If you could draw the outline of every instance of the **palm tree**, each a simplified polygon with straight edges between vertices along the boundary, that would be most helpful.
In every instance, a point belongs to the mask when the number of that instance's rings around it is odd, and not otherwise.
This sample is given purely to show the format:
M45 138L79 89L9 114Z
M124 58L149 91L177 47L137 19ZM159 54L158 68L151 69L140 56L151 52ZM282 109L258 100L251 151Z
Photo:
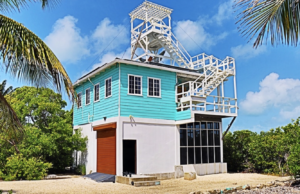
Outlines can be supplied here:
M31 2L40 2L43 9L55 4L59 0L0 0L0 57L2 64L0 61L0 68L3 67L10 75L19 80L26 81L35 86L54 86L59 93L64 89L72 101L75 99L75 93L73 89L71 80L59 60L46 44L36 35L31 31L21 24L1 14L4 13L8 13L14 11L20 11L20 9L27 6ZM0 134L4 133L12 135L16 138L18 133L22 131L22 127L14 111L6 100L3 94L0 92Z
M235 6L242 10L238 17L239 29L242 34L251 40L256 35L256 39L253 45L256 48L263 43L265 37L266 41L270 35L271 44L274 45L279 43L284 44L290 45L297 46L298 42L299 34L300 33L299 29L300 7L299 0L236 0Z
M5 79L0 85L0 93L4 96L9 95L17 89L18 88L14 88L11 86L7 88L6 87L7 82Z

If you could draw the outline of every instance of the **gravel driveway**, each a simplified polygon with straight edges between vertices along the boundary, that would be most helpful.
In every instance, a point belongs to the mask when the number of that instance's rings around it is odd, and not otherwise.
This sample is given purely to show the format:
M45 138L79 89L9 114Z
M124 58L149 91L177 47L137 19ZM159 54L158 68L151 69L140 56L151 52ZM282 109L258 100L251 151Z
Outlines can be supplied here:
M196 191L205 191L215 189L225 189L223 188L248 184L253 186L261 183L264 184L271 181L280 180L286 180L290 177L280 177L246 173L229 173L225 174L218 174L202 176L198 176L196 180L190 181L182 180L184 178L161 181L161 186L141 187L133 187L133 186L116 183L99 183L83 178L75 178L52 180L30 181L0 181L0 189L5 190L13 189L15 191L19 194L44 194L53 193L57 194L86 193L100 193L122 193L126 194L131 193L135 194L148 193L173 193L184 194Z

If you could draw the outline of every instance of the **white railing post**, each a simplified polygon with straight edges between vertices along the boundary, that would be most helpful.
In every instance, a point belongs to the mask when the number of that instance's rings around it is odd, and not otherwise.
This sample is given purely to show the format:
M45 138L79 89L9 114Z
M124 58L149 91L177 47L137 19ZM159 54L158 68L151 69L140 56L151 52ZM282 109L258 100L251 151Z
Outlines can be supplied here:
M216 104L215 103L215 97L213 97L214 101L213 99L214 106L213 104L214 108L214 112L216 112L215 109Z
M225 99L224 98L222 99L223 103L223 113L225 113Z

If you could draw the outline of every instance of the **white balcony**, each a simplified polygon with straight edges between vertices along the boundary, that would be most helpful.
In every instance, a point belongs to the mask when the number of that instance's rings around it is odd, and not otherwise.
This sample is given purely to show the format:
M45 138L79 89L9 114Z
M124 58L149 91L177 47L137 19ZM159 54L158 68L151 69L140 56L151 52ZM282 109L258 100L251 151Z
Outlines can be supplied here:
M235 98L226 97L209 95L205 96L201 90L201 88L195 90L197 84L201 83L189 81L181 84L177 85L176 89L177 93L176 95L177 103L177 110L178 112L186 110L190 110L195 113L211 115L228 116L237 116L237 110L238 108L237 103L237 99Z

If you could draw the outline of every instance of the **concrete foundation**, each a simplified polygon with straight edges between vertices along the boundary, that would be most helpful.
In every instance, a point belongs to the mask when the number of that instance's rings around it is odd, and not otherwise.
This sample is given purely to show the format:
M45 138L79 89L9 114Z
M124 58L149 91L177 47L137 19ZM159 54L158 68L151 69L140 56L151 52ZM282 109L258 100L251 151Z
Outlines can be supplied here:
M195 172L189 172L187 173L188 172L184 173L184 180L192 180L196 179L197 176Z
M119 183L131 185L132 183L133 181L133 183L138 182L144 182L153 181L157 181L157 178L152 176L136 175L132 175L132 177L118 176L116 176L116 182Z
M169 173L163 173L149 174L144 174L142 175L155 177L158 179L156 180L161 180L174 179L175 177L175 173L173 172Z

